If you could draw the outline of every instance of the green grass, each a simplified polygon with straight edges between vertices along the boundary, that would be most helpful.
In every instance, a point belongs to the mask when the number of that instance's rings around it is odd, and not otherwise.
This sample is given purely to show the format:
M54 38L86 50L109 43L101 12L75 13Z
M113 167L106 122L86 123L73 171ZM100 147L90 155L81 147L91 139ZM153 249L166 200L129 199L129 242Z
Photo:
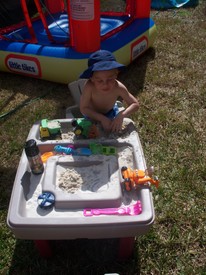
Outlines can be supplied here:
M35 274L91 274L118 273L122 275L129 274L157 274L206 275L206 167L205 163L206 155L206 80L205 76L206 53L205 49L206 29L206 1L199 1L199 5L195 8L164 11L159 12L153 11L152 15L157 25L158 35L154 47L128 67L127 71L120 75L120 79L139 100L141 105L140 110L132 116L138 130L148 165L154 165L161 182L158 190L153 188L153 194L156 219L150 231L136 240L134 257L126 262L118 262L115 257L116 245L116 240L93 240L59 241L54 243L55 257L50 260L45 260L38 255L32 241L16 240L6 224L7 212L16 171L24 143L32 124L37 120L47 117L51 119L65 117L65 108L73 104L71 96L66 85L62 85L39 80L25 78L0 72L0 114L6 113L26 101L36 99L29 104L21 107L11 114L0 120L0 153L1 157L0 172L0 274L22 275Z

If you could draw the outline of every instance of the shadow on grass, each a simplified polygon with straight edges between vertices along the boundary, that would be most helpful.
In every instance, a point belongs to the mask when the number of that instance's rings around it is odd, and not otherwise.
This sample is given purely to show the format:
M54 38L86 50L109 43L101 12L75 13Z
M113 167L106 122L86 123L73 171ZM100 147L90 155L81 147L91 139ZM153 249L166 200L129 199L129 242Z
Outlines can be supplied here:
M0 195L0 210L7 210L9 205L11 193L15 177L16 171L17 170L11 167L9 168L0 167Z
M65 118L65 109L74 102L69 92L68 86L65 84L61 84L47 81L39 79L24 77L18 75L0 72L0 91L2 91L2 98L0 102L0 123L4 123L7 119L12 118L16 115L16 117L20 116L23 109L27 110L27 116L32 118L32 114L28 114L28 113L32 111L34 116L38 116L37 119L43 115L45 115L56 118ZM56 109L56 113L53 113L55 110ZM6 93L3 93L5 89ZM52 106L52 101L53 103L53 109Z
M155 48L151 48L147 50L148 51L132 62L126 69L119 77L119 80L123 82L123 83L134 96L136 96L140 93L141 93L145 85L145 76L147 71L148 63L155 59Z
M111 273L115 273L123 275L136 275L140 274L139 260L138 253L138 248L135 248L134 256L126 261L118 261L117 259L118 239L103 239L99 240L77 239L79 240L52 241L51 243L53 251L53 256L47 259L40 257L34 245L33 241L29 241L17 240L9 272L10 275L21 274L21 275L46 274L56 274L60 275L73 274L78 275L91 274L100 275Z

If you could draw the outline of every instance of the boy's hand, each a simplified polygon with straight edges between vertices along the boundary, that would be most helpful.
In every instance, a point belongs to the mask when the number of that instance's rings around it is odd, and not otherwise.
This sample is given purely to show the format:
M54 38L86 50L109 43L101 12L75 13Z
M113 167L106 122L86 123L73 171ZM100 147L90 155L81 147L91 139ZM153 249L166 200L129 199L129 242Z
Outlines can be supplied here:
M106 132L110 132L111 131L111 127L112 121L106 117L104 116L101 121L102 126L103 128Z
M122 130L122 126L124 117L122 113L120 112L111 122L111 131L114 132L118 132Z

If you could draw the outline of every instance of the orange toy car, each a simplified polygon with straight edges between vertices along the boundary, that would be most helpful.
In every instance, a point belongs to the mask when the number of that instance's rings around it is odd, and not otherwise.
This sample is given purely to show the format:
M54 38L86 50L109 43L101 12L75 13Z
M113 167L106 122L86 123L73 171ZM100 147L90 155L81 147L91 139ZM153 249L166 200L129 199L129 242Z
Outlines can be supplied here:
M156 176L152 177L151 177L154 170L154 169L152 166L150 169L146 170L145 171L136 169L134 170L125 166L124 165L121 169L122 176L124 180L125 188L128 191L132 190L131 189L136 187L136 185L140 184L144 184L148 182L149 182L152 184L154 184L158 189L159 182L158 178Z

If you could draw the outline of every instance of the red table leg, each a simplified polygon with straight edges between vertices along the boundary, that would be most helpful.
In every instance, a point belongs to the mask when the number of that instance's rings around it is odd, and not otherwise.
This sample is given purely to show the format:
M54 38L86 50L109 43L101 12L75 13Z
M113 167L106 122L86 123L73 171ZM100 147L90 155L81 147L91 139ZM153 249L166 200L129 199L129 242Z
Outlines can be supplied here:
M52 250L49 240L34 240L35 245L40 255L44 258L48 258L52 256Z
M131 257L133 253L134 249L135 237L127 237L123 238L120 238L119 241L118 258L120 260L125 260Z

